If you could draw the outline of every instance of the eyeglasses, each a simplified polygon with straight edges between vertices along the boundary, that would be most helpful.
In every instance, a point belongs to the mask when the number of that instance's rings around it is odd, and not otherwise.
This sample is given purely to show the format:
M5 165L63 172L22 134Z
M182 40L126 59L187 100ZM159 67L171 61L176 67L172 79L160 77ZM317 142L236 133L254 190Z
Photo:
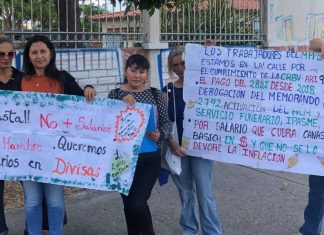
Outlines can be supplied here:
M174 64L172 64L173 67L177 67L181 65L182 66L186 65L185 64L185 63L183 60L182 62Z
M11 59L15 56L15 52L13 51L9 51L11 52L0 52L0 59L6 58L6 57L10 59Z

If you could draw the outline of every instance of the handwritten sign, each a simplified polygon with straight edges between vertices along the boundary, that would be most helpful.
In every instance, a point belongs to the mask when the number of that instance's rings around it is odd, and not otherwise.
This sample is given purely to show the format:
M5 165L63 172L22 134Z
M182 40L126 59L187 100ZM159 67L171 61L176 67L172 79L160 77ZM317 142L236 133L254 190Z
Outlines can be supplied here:
M0 178L7 180L26 180L103 190L112 190L127 194L131 185L141 144L150 115L151 105L137 103L135 106L126 106L122 101L105 99L97 99L89 105L83 97L40 93L33 93L0 91Z
M186 48L185 60L186 64L184 95L186 103L184 124L183 147L187 149L189 155L220 161L245 165L260 168L308 174L324 175L324 154L323 150L324 130L323 120L324 100L324 61L320 61L319 53L303 53L299 52L264 50L248 48L237 48L205 47L198 45L188 44Z

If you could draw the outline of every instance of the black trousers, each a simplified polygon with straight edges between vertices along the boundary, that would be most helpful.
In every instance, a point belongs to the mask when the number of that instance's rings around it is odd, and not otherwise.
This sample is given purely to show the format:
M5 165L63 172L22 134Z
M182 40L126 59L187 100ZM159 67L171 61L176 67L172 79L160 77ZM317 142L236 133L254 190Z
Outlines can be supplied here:
M156 151L158 152L153 152L140 154L138 159L134 177L128 196L121 194L123 200L125 217L127 225L128 235L155 235L153 227L152 219L149 207L147 202L150 197L153 188L158 176L161 162L161 158L160 151Z
M3 200L4 192L4 181L2 180L0 180L0 232L3 232L7 230L8 229L6 225L6 223L4 211L4 198Z

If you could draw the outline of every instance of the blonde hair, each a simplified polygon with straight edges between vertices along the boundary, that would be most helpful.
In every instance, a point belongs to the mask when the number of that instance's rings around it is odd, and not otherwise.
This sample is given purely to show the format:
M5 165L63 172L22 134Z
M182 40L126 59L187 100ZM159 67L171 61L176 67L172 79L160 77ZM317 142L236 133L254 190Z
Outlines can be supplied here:
M180 47L177 47L171 50L170 54L169 52L168 61L168 72L170 77L173 78L174 78L174 75L172 65L172 61L174 57L180 55L182 56L185 50L186 49L182 46L178 46Z

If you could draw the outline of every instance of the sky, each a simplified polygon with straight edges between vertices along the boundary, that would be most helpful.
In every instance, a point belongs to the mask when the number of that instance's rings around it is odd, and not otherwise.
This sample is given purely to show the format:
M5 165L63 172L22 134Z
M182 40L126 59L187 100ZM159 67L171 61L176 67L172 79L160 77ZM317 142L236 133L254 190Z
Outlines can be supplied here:
M114 9L112 5L111 5L109 0L84 0L85 4L89 4L91 3L97 6L98 5L104 8L106 8L107 11L123 11L124 9L124 7L120 5L118 0L116 2L116 6ZM83 1L80 1L80 5L82 2Z

